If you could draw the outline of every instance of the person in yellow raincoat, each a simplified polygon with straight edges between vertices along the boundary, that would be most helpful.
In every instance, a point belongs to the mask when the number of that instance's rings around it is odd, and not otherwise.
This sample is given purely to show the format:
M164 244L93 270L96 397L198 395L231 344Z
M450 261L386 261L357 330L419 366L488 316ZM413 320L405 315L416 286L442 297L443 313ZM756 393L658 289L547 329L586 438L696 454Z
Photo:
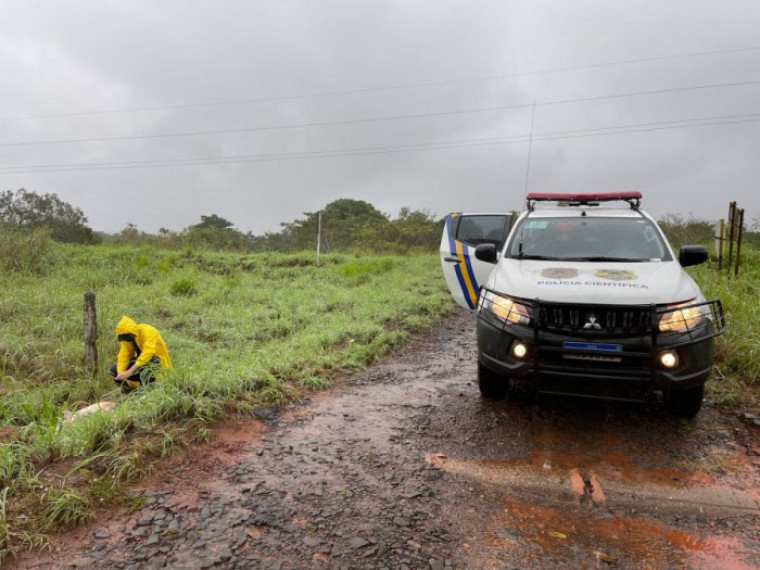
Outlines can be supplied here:
M110 367L110 373L116 383L120 385L125 392L155 381L158 373L161 369L171 369L172 365L167 346L160 333L155 327L147 324L139 324L127 316L122 316L115 329L120 345L116 363Z

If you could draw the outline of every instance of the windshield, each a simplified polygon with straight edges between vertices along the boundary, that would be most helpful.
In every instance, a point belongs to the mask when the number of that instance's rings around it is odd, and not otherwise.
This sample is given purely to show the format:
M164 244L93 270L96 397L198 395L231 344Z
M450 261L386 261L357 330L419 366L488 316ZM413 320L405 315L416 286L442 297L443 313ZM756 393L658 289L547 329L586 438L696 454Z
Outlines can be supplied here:
M523 219L516 229L505 252L505 257L518 258L560 260L637 262L652 261L668 261L672 259L663 239L655 225L647 218L595 217L575 217L529 218Z

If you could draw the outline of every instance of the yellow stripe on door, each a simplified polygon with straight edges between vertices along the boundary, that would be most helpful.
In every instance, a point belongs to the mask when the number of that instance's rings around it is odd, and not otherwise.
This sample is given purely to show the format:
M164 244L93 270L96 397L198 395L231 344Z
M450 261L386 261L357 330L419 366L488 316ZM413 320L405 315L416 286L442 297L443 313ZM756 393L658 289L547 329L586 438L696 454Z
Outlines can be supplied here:
M469 273L465 259L465 255L462 242L456 241L456 251L459 262L459 267L472 304L475 305L477 301L477 297L474 285L474 277Z

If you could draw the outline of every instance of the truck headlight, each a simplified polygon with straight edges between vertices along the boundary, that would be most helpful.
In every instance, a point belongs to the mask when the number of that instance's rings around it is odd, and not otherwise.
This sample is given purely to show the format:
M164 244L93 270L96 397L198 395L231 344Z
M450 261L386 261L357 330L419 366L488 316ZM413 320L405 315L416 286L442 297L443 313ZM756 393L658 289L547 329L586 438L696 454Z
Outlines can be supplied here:
M671 310L663 314L660 319L659 326L660 332L679 332L679 333L691 331L698 327L705 316L700 306L691 306L689 302L673 306Z
M526 326L530 324L530 315L528 307L507 297L501 296L489 291L484 291L481 301L481 310L487 310L500 320L510 324L521 324Z

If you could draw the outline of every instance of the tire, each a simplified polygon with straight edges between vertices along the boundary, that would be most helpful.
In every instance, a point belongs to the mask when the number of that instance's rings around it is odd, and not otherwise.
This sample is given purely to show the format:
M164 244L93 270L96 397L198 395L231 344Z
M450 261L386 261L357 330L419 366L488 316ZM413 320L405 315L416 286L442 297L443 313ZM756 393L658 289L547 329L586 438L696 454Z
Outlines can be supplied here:
M668 411L674 416L691 418L697 415L701 407L704 395L704 384L696 387L682 390L673 390L668 393L667 402Z
M509 386L508 379L486 368L479 361L478 366L478 382L481 396L487 399L496 400L502 400L506 398Z

